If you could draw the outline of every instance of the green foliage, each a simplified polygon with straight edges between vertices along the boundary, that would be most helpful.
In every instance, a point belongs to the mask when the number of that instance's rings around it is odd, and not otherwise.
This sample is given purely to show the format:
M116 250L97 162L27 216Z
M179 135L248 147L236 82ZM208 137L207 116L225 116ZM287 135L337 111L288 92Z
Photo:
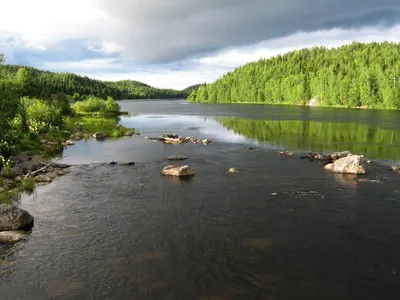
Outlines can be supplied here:
M182 92L186 97L192 93L194 91L198 90L201 86L205 86L207 84L205 83L201 84L198 84L192 85L182 90Z
M90 96L89 98L83 101L77 102L73 105L73 108L76 113L81 114L85 114L98 112L102 112L106 110L106 105L104 100L93 96Z
M21 98L21 106L22 108L20 112L21 128L29 128L30 131L37 133L45 133L52 129L59 129L63 125L62 112L61 108L56 107L47 103L46 101L38 99L31 99L27 97Z
M21 184L21 189L29 194L33 193L35 189L35 180L31 178L24 178L24 179Z
M106 101L97 97L91 96L86 99L87 100L76 102L72 107L76 114L85 115L109 116L115 116L119 115L120 109L119 105L112 97L108 97Z
M56 73L40 70L27 66L23 66L0 64L0 73L4 73L18 81L20 88L20 95L43 99L47 100L51 99L51 95L62 93L66 95L70 95L74 101L84 100L91 95L104 99L110 96L116 99L137 99L160 98L182 98L188 95L180 91L169 89L158 89L137 81L125 80L116 82L112 82L96 80L81 76L69 73Z
M216 120L226 128L235 132L248 138L256 139L260 142L265 142L278 148L283 146L287 149L292 150L302 149L306 151L323 151L327 152L348 150L354 153L366 154L369 158L400 159L400 135L399 131L386 129L365 124L354 123L324 122L292 120L258 120L235 118L220 118Z
M115 138L124 136L126 132L133 130L128 129L118 124L118 118L108 118L102 117L104 118L93 117L83 116L85 117L79 116L81 117L73 117L65 118L65 126L68 131L74 132L78 128L82 129L86 134L91 135L95 133L100 131L104 133L108 137L115 137Z
M120 107L118 103L111 97L109 96L106 101L105 104L105 108L108 113L113 114L117 115L120 111Z
M227 103L257 103L306 105L313 96L318 99L321 106L363 107L389 109L400 109L400 44L384 42L364 44L356 43L329 50L323 47L318 47L295 51L268 59L262 59L257 62L250 63L228 73L213 83L202 86L189 95L188 100L194 102Z

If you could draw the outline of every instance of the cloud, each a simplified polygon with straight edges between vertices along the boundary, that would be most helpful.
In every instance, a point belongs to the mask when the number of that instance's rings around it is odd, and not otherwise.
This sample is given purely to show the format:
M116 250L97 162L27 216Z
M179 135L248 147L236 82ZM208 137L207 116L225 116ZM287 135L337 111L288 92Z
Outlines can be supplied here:
M369 28L346 30L348 29L340 29L324 30L308 33L297 33L287 37L270 40L243 47L227 49L215 54L196 59L184 60L171 64L154 66L150 68L145 65L139 66L134 66L132 69L121 72L94 72L90 70L80 74L100 79L113 81L127 79L131 79L147 83L156 87L181 89L194 84L206 82L211 82L217 79L227 72L241 65L263 58L267 58L305 47L322 46L329 48L336 47L356 41L363 42L369 42L373 41L380 42L387 41L396 42L400 42L400 26L396 26L389 28Z
M119 20L124 26L118 29L118 33L113 40L123 48L126 55L133 59L150 63L161 63L199 56L229 47L238 47L262 41L290 35L299 32L308 32L336 28L360 28L365 26L376 25L387 27L396 24L400 19L400 0L301 0L250 0L246 1L238 0L165 0L161 1L157 0L98 0L101 8L107 11L111 20Z
M96 59L90 59L78 61L68 61L46 62L41 65L43 69L56 71L73 70L76 72L83 70L105 70L109 71L112 69L122 69L123 66L121 62L118 58L100 58Z

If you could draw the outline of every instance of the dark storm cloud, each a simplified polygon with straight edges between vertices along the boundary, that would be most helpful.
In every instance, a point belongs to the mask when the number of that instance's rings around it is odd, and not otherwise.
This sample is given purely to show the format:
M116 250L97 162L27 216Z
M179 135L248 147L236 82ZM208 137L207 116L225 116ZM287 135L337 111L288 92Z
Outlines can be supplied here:
M389 26L400 22L400 0L239 0L98 0L103 8L107 10L115 21L122 25L120 32L116 33L115 39L124 46L128 55L135 59L153 63L169 62L220 50L229 47L237 47L284 36L301 31L312 31L335 28L357 28L369 26Z

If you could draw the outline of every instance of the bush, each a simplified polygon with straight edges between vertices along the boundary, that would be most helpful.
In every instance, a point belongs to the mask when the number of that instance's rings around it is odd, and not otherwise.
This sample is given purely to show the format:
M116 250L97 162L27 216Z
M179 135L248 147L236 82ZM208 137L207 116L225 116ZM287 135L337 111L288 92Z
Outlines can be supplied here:
M78 114L84 115L101 116L117 116L120 110L120 107L116 101L112 97L108 97L106 101L98 97L90 96L86 100L77 102L73 106L73 110Z
M20 115L21 123L22 127L28 127L30 131L37 133L45 133L52 129L56 129L60 128L63 124L62 113L61 109L48 104L47 102L39 99L30 99L25 97L21 99L21 106Z
M79 114L86 114L98 112L102 112L106 110L106 105L105 101L99 98L92 96L91 96L86 100L78 102L73 105L73 109Z

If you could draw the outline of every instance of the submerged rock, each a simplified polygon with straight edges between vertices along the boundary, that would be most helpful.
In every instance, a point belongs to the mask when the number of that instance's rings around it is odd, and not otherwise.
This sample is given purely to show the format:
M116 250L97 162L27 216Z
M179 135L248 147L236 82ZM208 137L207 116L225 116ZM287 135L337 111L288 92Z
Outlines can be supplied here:
M164 167L161 172L162 175L173 176L185 177L186 176L191 176L195 175L195 172L193 168L187 165L182 166L174 165L171 165Z
M135 165L135 162L131 161L122 161L124 162L119 162L118 165L124 166Z
M363 156L349 154L348 156L340 158L336 160L333 163L325 165L324 169L329 170L335 173L350 174L366 174L366 170L363 164Z
M27 231L20 230L17 230L13 231L1 231L0 234L0 243L15 243L19 241L27 238L29 234Z
M111 161L106 164L108 165L115 165L118 163L114 161Z
M294 156L295 154L291 152L285 151L281 151L277 153L280 155L289 156Z
M172 155L174 156L170 156L166 159L171 160L186 160L187 158L186 156L180 155Z
M24 229L32 227L34 220L32 216L26 211L17 207L7 204L0 204L0 231L11 231L20 229Z
M230 168L228 171L228 173L239 173L240 172L239 169L235 168Z
M45 175L39 175L35 177L34 176L35 181L39 183L48 183L52 182L53 179L49 176Z
M106 135L102 132L95 132L97 133L93 134L93 136L95 139L101 141L99 140L104 140L106 137Z
M70 166L72 165L58 163L54 163L53 166L55 168L64 169L72 167Z

